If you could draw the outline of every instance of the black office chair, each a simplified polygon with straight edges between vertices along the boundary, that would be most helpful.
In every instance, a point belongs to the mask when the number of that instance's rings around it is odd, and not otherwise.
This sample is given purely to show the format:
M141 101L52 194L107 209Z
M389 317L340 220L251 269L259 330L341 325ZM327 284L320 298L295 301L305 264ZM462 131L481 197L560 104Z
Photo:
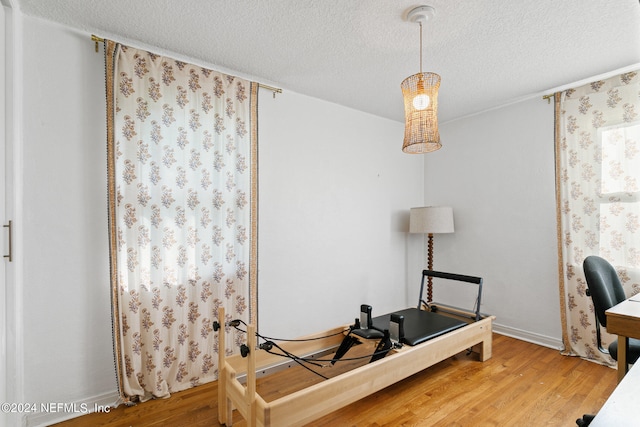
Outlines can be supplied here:
M595 310L596 326L596 334L597 344L600 351L611 356L615 360L617 360L618 348L618 344L617 340L613 341L606 350L602 347L600 325L606 327L606 318L605 311L626 299L622 285L615 269L609 262L602 258L597 256L588 256L583 263L583 268L588 288L587 295L591 296ZM629 339L627 358L628 364L634 364L640 356L640 340L636 339Z
M595 416L595 415L586 414L581 418L576 420L576 422L577 426L581 427L585 427L589 426L592 421L594 420Z
M614 268L609 262L602 258L597 256L588 256L583 263L583 268L588 288L587 295L591 297L594 306L596 329L596 338L598 349L602 352L609 355L615 360L617 360L618 348L617 340L613 341L605 350L602 345L601 338L600 324L606 328L606 318L605 311L626 299L622 285ZM632 365L640 357L640 340L634 339L629 339L627 362ZM594 418L594 415L586 414L581 418L576 420L576 424L581 427L588 427Z

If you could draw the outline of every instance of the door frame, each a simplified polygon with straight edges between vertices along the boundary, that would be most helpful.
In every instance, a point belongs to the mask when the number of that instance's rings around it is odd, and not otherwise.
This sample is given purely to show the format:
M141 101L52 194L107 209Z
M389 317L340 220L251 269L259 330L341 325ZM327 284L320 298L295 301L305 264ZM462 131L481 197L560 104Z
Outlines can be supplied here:
M3 256L0 267L0 402L13 403L22 403L24 399L23 320L22 316L23 294L21 275L23 263L21 244L21 199L22 177L20 167L22 163L22 149L21 145L23 108L22 103L23 81L22 77L23 61L22 43L23 37L22 21L23 17L16 0L0 0L0 20L3 24L0 31L0 87L0 163L3 167L3 171L0 175L0 222L5 226L11 219L12 249L12 258L11 262L3 255L8 255L8 228L2 227L0 246ZM0 426L20 425L24 414L0 412Z

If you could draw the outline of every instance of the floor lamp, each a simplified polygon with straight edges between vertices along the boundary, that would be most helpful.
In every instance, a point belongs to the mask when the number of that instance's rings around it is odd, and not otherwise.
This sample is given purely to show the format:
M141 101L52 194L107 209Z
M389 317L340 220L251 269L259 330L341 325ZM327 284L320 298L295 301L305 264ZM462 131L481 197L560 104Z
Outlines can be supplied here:
M433 234L446 233L450 233L454 232L453 212L451 207L419 207L410 209L410 233L419 233L428 235L427 246L428 246L427 255L427 260L428 270L433 270ZM428 277L427 298L428 303L432 302L432 277Z

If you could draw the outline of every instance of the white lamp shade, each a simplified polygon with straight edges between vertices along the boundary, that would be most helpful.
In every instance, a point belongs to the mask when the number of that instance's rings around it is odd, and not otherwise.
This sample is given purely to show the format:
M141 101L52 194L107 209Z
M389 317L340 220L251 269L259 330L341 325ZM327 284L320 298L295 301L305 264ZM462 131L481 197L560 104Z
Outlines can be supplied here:
M425 234L432 233L453 233L454 229L453 212L451 207L418 207L410 209L410 233L421 233Z

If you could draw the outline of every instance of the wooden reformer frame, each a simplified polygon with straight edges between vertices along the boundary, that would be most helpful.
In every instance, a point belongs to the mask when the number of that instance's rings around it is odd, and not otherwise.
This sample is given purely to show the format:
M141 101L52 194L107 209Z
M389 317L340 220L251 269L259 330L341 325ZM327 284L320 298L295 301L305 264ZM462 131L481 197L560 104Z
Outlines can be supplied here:
M247 426L301 426L361 399L470 348L479 355L480 362L492 357L492 322L495 317L459 310L447 310L444 315L453 316L464 319L467 325L415 346L406 346L390 351L386 357L269 402L265 401L256 391L256 372L264 372L282 363L282 357L258 350L255 325L247 325L247 339L248 353L245 358L240 353L226 358L225 329L219 329L218 408L219 423L228 426L232 426L232 413L235 408L247 422ZM289 342L281 345L288 351L301 357L337 349L345 335L349 330L349 325L325 331L306 338L326 337L318 340ZM220 326L225 324L224 309L220 308L218 313Z

